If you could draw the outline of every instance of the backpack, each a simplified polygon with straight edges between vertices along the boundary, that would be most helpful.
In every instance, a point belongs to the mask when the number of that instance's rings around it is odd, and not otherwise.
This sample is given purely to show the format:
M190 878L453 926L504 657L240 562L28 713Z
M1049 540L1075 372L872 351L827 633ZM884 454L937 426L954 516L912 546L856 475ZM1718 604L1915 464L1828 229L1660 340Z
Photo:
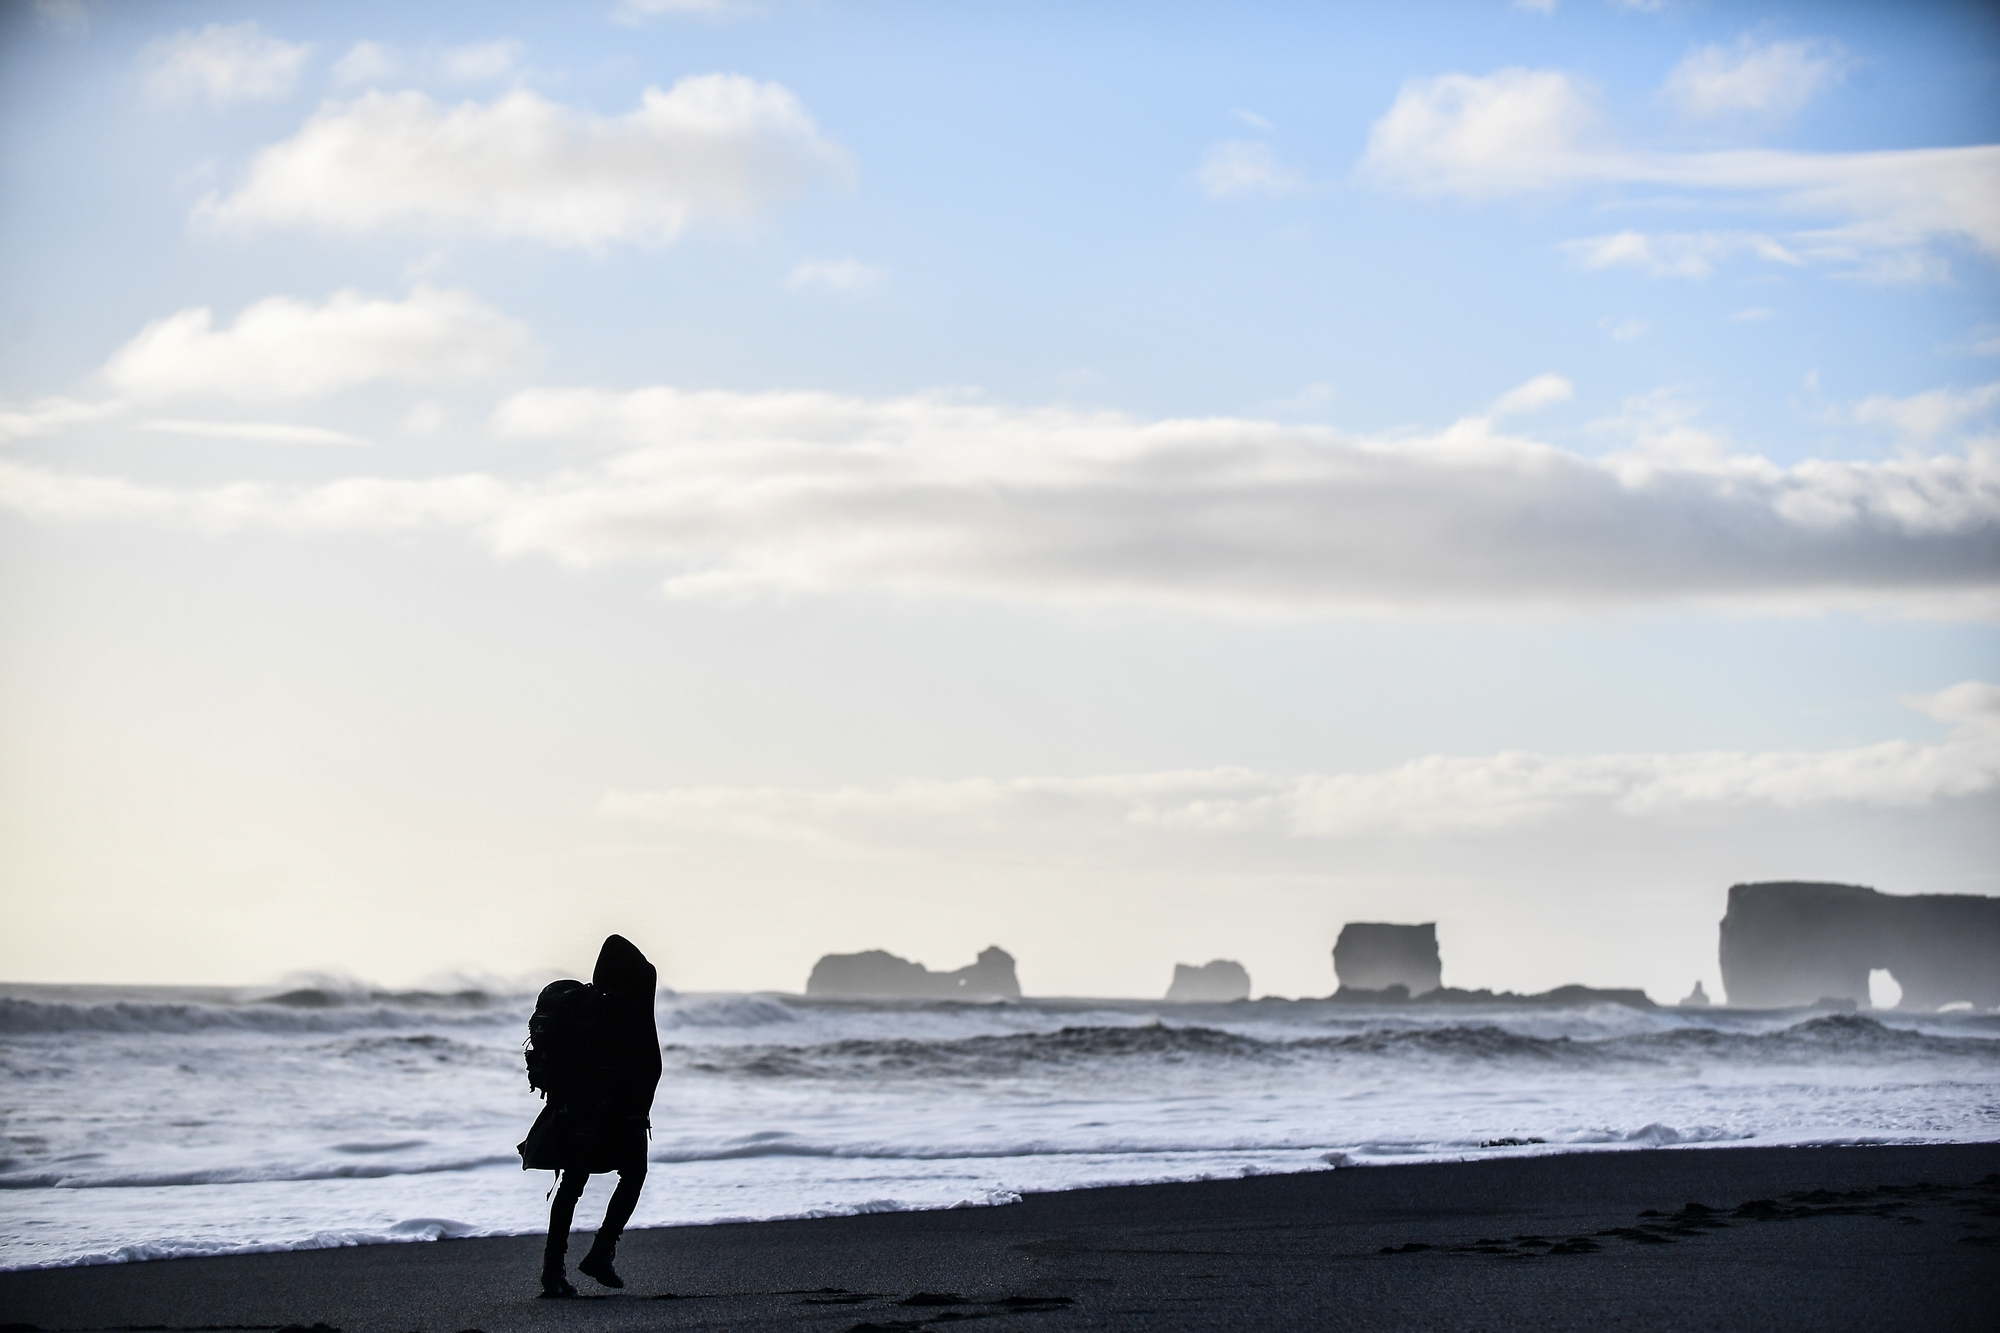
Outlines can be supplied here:
M563 1100L579 1091L590 1064L595 995L591 985L568 979L551 983L539 993L524 1048L529 1085L547 1098Z

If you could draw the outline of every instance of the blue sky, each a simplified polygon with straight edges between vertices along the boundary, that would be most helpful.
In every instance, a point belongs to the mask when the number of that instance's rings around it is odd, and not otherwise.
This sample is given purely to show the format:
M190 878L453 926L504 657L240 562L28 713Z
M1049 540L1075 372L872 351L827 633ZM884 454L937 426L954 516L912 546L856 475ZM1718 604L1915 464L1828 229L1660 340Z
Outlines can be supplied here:
M1326 951L1343 919L1437 920L1455 985L1716 984L1712 927L1733 879L1825 876L1901 891L1994 892L2000 371L2000 26L1982 6L1482 5L1221 8L722 4L614 8L19 4L0 38L0 708L0 884L15 918L0 970L19 978L241 980L318 967L387 979L573 964L605 928L658 937L673 985L797 987L819 951L885 946L948 967L999 941L1040 992L1151 993L1183 962L1239 956L1262 992L1330 990ZM524 924L552 894L576 909L553 937Z

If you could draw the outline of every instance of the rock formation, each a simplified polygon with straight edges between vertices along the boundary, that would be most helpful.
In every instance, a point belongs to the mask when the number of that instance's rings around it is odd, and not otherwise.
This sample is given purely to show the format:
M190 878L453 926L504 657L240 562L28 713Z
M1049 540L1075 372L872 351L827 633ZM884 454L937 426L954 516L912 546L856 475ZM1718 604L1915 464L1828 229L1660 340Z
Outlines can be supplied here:
M1333 963L1341 990L1379 991L1392 986L1403 986L1412 997L1437 989L1441 982L1441 963L1434 922L1417 925L1374 923L1346 923L1333 949Z
M1226 1002L1247 999L1251 988L1249 974L1241 964L1231 960L1217 959L1199 967L1176 963L1173 980L1165 998L1171 1002Z
M1903 989L1899 1009L1930 1009L1964 1001L1984 1009L2000 1004L2000 898L1965 895L1887 895L1865 887L1828 883L1778 882L1732 885L1720 931L1720 962L1728 1003L1741 1007L1809 1005L1826 998L1868 1004L1870 969L1886 968Z
M1694 984L1693 989L1690 994L1679 1001L1679 1007L1709 1007L1712 1002L1706 992L1702 981L1698 979Z
M1013 957L996 946L981 951L975 963L952 972L933 972L926 967L881 950L822 956L815 965L806 986L807 995L845 998L1018 999L1021 995Z
M1405 986L1396 984L1378 989L1361 989L1345 986L1329 999L1336 1002L1353 1004L1482 1005L1525 1005L1555 1007L1571 1007L1596 1004L1617 1004L1640 1009L1658 1008L1642 989L1595 988L1572 984L1537 993L1498 992L1488 989L1469 990L1450 987L1438 987L1413 997Z

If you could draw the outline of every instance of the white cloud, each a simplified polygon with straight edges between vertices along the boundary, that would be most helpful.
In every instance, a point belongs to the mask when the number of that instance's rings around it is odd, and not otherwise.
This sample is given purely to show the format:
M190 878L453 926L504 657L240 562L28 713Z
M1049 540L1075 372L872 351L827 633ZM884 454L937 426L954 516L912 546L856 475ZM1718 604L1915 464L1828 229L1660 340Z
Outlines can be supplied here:
M0 444L53 434L82 425L95 423L117 415L123 409L118 403L86 402L65 398L51 398L24 405L11 404L0 399Z
M243 481L202 491L181 491L138 484L122 478L68 474L0 460L0 506L31 516L59 519L150 521L218 533L260 528L299 532L406 531L434 527L472 527L489 518L508 499L509 487L491 478L467 475L411 482L359 477L305 489L289 489Z
M1765 320L1775 317L1776 311L1767 307L1751 307L1734 312L1728 317L1731 322L1756 322Z
M1612 341L1622 343L1633 342L1644 336L1651 329L1648 321L1634 317L1615 319L1608 317L1600 321L1600 326Z
M850 258L835 260L804 260L794 267L788 283L794 288L816 288L830 292L857 293L871 290L886 281L885 271Z
M1618 233L1569 241L1559 246L1585 268L1598 269L1623 266L1641 268L1653 276L1704 278L1712 273L1717 262L1739 254L1748 254L1770 262L1796 266L1804 261L1771 236L1748 232L1717 232L1647 234L1628 230Z
M1265 117L1251 110L1244 108L1233 108L1230 114L1240 121L1266 133L1276 130L1274 124Z
M1943 256L1914 247L1919 237L1890 231L1871 235L1863 228L1795 232L1781 238L1758 232L1718 231L1648 234L1632 230L1562 242L1557 246L1585 268L1638 267L1654 277L1708 278L1723 261L1746 255L1770 263L1799 268L1809 264L1847 266L1835 270L1835 276L1882 285L1914 285L1945 282L1950 278L1950 265Z
M1496 401L1490 410L1490 415L1496 418L1536 410L1556 403L1570 400L1574 395L1573 385L1566 379L1556 374L1543 374L1511 390Z
M114 392L137 398L214 396L247 401L310 398L375 383L418 385L464 383L494 376L521 364L531 347L527 329L464 292L419 285L402 301L366 297L354 291L341 291L319 304L276 295L247 307L230 326L218 328L208 307L188 308L150 324L110 358L98 376Z
M1304 176L1281 163L1272 147L1264 142L1236 140L1216 145L1205 156L1197 176L1201 190L1211 198L1258 194L1280 197L1299 193L1309 188L1309 182Z
M1646 152L1617 146L1604 138L1584 87L1563 72L1515 68L1480 77L1458 74L1410 81L1375 125L1360 169L1378 182L1417 192L1480 198L1593 184L1653 185L1751 198L1773 209L1838 219L1836 226L1811 234L1826 252L1906 249L1942 236L1967 237L1990 254L2000 254L2000 145L1846 153L1805 153L1753 150L1688 153Z
M502 438L596 461L537 476L355 477L327 485L169 489L16 465L0 473L0 505L53 518L144 519L220 530L343 531L456 528L503 555L537 554L577 566L636 560L664 569L669 593L690 596L781 590L879 589L1053 601L1162 601L1222 611L1527 614L1668 603L1813 609L1860 606L1907 614L1989 617L2000 611L2000 450L1975 439L1963 453L1907 454L1879 462L1813 459L1787 466L1737 451L1667 404L1642 404L1597 430L1625 447L1596 459L1495 430L1491 419L1471 416L1435 432L1359 439L1320 427L1228 418L1150 420L1067 408L1011 409L957 393L874 399L826 394L691 392L662 387L627 392L544 388L514 394L496 412L490 428Z
M1484 77L1454 74L1406 82L1391 107L1372 127L1363 168L1381 180L1414 190L1477 196L1506 194L1567 184L1593 173L1607 157L1590 149L1598 119L1582 87L1562 72L1508 68Z
M1849 62L1839 45L1825 41L1781 41L1764 43L1746 34L1732 47L1710 44L1691 53L1672 70L1662 91L1687 118L1706 120L1744 118L1783 119L1796 113L1815 96L1841 81Z
M150 432L199 438L290 445L310 445L367 446L370 441L342 432L315 426L263 421L218 421L175 419L157 419L143 422L139 428Z
M1558 7L1558 0L1512 0L1511 7L1528 12L1549 15L1555 13Z
M1702 425L1698 407L1677 392L1664 389L1626 399L1617 412L1587 424L1585 431L1614 445L1614 450L1599 460L1630 486L1648 486L1661 477L1685 473L1722 476L1740 463L1743 454L1727 436Z
M1907 696L1899 701L1934 719L1955 727L1990 733L2000 733L2000 685L1968 680L1931 695Z
M820 132L791 93L778 84L719 74L684 78L667 91L649 87L635 111L607 117L554 103L523 89L491 102L442 107L420 92L368 92L352 102L326 104L291 138L261 151L237 192L202 204L201 215L224 225L297 225L350 233L402 226L481 232L591 250L619 241L666 243L700 220L746 216L822 181L845 178L846 158Z
M446 410L437 403L426 400L414 405L404 416L401 427L407 432L417 435L431 435L441 430L448 424L450 417Z
M206 100L212 103L280 98L291 90L311 49L307 45L288 43L271 35L253 20L232 25L211 24L198 31L184 31L150 44L140 56L145 69L144 86L149 96L164 102Z
M1991 417L2000 405L2000 382L1965 390L1937 389L1905 397L1873 395L1856 405L1852 414L1855 421L1864 425L1886 428L1906 440L1929 441L1964 424Z
M1825 751L1551 755L1511 752L1481 757L1432 756L1378 773L1280 776L1233 768L1064 778L979 779L908 783L878 790L703 787L605 794L599 808L607 817L662 825L676 832L850 849L906 850L927 844L973 854L1151 842L1184 847L1190 840L1265 841L1414 837L1489 837L1588 812L1647 820L1749 808L1792 810L1831 806L1914 807L2000 788L2000 687L1967 681L1938 694L1905 701L1954 727L1947 739L1929 746L1900 741Z

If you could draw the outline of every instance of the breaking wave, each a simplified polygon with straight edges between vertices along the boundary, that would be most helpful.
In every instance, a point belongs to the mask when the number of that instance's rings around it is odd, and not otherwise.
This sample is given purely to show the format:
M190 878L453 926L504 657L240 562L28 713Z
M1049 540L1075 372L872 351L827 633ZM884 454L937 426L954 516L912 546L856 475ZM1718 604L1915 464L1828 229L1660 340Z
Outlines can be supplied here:
M18 1269L121 1264L153 1260L283 1252L514 1234L511 1230L479 1226L444 1218L413 1218L378 1229L324 1230L281 1241L236 1242L212 1238L172 1238L125 1245L58 1260L17 1265Z
M1267 1039L1200 1026L1068 1026L1054 1032L977 1036L944 1040L854 1039L818 1044L663 1048L688 1071L717 1075L774 1078L880 1079L886 1077L999 1078L1144 1062L1164 1066L1202 1063L1280 1065L1312 1061L1386 1060L1580 1069L1622 1064L1683 1064L1691 1060L1773 1063L1882 1062L1943 1059L2000 1064L2000 1041L1979 1037L1943 1037L1897 1028L1857 1015L1820 1016L1772 1033L1741 1033L1702 1028L1598 1038L1540 1037L1486 1024L1409 1029L1376 1029L1354 1034Z
M750 995L734 995L702 1000L677 1000L662 1009L657 1017L661 1028L747 1028L800 1021L798 1014L782 1002L766 996Z
M1736 1033L1701 1027L1607 1039L1604 1046L1635 1055L1680 1058L1699 1056L1750 1061L1814 1062L1867 1060L1952 1059L2000 1062L2000 1041L1987 1037L1945 1037L1887 1025L1862 1015L1836 1014L1812 1018L1780 1031L1768 1033Z
M394 996L363 1004L326 1003L296 997L323 992L290 992L264 1001L233 1005L125 1000L94 1004L0 997L0 1035L25 1036L82 1033L137 1034L186 1034L233 1031L278 1034L342 1032L368 1028L429 1027L452 1022L489 1022L516 1016L517 1008L493 1001L430 1004L427 999L409 1001Z
M258 1166L207 1166L176 1170L92 1170L74 1167L0 1174L0 1190L47 1189L145 1188L185 1186L365 1179L465 1171L495 1165L519 1163L517 1154L471 1155L430 1161L274 1164Z

